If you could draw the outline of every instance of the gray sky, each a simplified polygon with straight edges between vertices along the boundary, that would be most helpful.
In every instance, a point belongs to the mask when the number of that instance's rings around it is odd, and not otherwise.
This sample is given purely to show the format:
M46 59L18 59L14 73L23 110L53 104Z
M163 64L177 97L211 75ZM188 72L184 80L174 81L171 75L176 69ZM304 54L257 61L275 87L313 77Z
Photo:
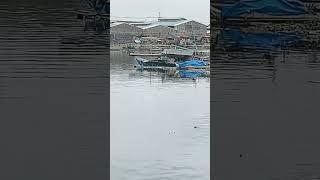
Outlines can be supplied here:
M111 17L158 17L160 12L161 17L186 17L184 18L195 20L202 23L209 24L210 20L210 0L110 0Z

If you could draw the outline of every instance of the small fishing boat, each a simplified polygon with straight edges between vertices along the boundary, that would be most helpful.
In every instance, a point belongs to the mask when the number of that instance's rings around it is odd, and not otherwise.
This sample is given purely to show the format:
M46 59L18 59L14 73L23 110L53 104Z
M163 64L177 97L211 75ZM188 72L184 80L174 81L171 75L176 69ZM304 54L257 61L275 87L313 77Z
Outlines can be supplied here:
M194 55L194 51L187 49L165 49L158 58L154 59L154 58L154 56L147 56L152 59L147 59L139 57L136 57L137 65L138 69L142 70L159 71L170 72L174 77L185 78L190 78L194 79L198 77L206 77L210 76L210 65L208 61L204 61L203 59L197 58Z
M171 62L169 58L161 56L162 57L152 60L148 60L140 57L136 57L137 65L138 63L138 68L146 69L153 68L151 69L158 68L164 69L169 68L177 68L177 64L175 62Z
M184 61L176 62L173 61L166 57L162 56L160 58L153 60L148 60L140 57L136 57L137 64L138 64L137 68L140 70L154 71L159 72L167 73L174 77L195 79L198 77L209 77L210 75L210 66L209 62L198 59L193 59Z

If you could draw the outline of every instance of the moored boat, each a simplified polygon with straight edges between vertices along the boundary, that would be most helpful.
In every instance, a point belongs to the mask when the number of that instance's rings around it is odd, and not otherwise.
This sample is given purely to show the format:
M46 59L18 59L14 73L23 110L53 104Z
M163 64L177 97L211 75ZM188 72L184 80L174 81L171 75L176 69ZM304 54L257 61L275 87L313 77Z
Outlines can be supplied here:
M194 59L183 61L177 62L173 62L169 60L169 59L165 57L161 57L157 59L153 60L148 60L140 57L136 57L136 60L138 65L138 69L143 70L157 71L170 72L175 77L186 78L190 78L194 79L198 77L206 77L210 76L210 66L209 62L198 59Z
M151 68L164 68L162 69L169 68L177 68L177 64L174 62L170 62L170 60L168 58L162 57L152 60L148 60L140 57L136 57L137 65L138 63L138 68L142 68L146 69Z
M192 60L188 60L183 62L178 63L178 66L180 70L209 70L210 68L210 66L209 62L203 60L197 59L190 59Z

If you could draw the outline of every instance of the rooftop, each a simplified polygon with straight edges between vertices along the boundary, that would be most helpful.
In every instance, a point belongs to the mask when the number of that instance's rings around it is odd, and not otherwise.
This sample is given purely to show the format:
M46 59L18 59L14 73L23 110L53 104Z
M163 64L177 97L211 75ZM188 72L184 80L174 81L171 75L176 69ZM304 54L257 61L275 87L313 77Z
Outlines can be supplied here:
M177 26L185 23L192 22L194 20L185 20L183 21L178 22L173 26Z
M114 23L110 23L110 27L112 27L123 24L123 22L112 22Z
M147 29L159 26L162 26L158 24L148 24L150 25L142 26L136 26L142 29Z
M138 26L134 26L128 23L122 22L114 22L110 24L110 27L114 27L122 24L127 24L127 25L139 28Z
M174 27L181 24L193 21L194 20L188 20L184 18L145 18L143 21L140 17L140 19L128 18L115 18L111 20L111 22L118 23L126 23L145 29L158 26L173 27Z
M158 18L158 21L164 22L165 21L171 21L169 22L176 21L174 22L180 21L187 20L184 18Z

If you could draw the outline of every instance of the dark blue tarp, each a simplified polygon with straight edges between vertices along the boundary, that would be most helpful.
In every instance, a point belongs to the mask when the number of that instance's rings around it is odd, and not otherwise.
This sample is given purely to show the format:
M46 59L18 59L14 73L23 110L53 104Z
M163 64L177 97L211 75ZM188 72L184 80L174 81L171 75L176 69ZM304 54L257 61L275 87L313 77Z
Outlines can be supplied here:
M298 42L302 39L302 36L297 34L289 33L260 33L262 32L254 33L242 32L242 31L235 29L230 29L226 30L226 29L222 31L222 33L223 41L225 46L230 47L248 48L255 49L269 49L276 48L282 46L286 46L291 45Z
M243 14L246 13L254 13L252 12L276 16L280 16L297 15L306 14L307 12L305 7L303 3L297 0L241 0L236 3L230 6L225 6L222 10L222 15L224 18L231 17L238 17Z
M87 0L90 6L99 14L109 14L110 10L109 6L109 2L106 0Z
M200 66L206 66L209 64L206 62L201 60L193 59L191 60L186 61L179 63L178 64L180 69L181 67L181 69L186 67L187 66L199 67Z

